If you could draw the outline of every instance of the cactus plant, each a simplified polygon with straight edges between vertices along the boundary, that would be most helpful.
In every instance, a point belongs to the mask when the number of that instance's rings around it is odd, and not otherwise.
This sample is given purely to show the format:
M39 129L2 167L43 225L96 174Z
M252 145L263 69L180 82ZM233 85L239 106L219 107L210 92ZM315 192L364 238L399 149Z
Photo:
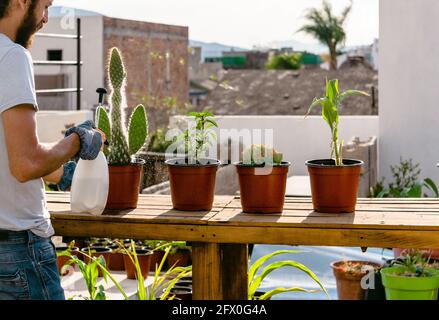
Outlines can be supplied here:
M110 114L101 106L98 107L96 114L96 121L98 128L106 134L110 146L104 150L110 165L129 165L131 162L131 157L137 153L142 148L146 141L148 134L148 121L144 105L138 105L132 113L129 120L128 129L126 131L123 125L125 123L123 110L126 106L125 88L127 75L120 51L116 48L110 49L109 67L108 72L111 90L110 100Z
M243 163L246 165L264 165L262 164L269 165L277 165L282 164L283 154L279 153L273 148L269 148L264 145L253 145L247 149L243 153Z

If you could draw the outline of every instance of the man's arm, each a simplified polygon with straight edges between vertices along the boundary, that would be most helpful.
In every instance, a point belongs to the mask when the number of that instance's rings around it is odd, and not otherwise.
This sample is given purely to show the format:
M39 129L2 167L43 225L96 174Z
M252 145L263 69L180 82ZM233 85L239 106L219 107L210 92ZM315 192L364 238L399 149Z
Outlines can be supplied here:
M43 177L43 180L48 183L57 184L60 182L62 177L63 177L64 171L64 167L62 166L54 172L48 175Z
M62 140L50 146L39 143L37 134L36 121L36 113L33 105L21 105L10 109L2 113L2 117L5 135L6 144L8 152L9 166L12 175L21 183L44 177L53 173L63 166L62 165L77 154L80 149L80 140L78 135L73 134Z

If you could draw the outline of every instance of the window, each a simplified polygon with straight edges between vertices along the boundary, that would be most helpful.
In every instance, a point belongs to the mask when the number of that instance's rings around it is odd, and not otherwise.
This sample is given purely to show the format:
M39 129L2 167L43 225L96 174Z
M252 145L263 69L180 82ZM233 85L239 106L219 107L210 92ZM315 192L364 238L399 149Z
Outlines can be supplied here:
M63 59L63 51L61 50L48 50L47 53L47 60L50 61L62 61Z

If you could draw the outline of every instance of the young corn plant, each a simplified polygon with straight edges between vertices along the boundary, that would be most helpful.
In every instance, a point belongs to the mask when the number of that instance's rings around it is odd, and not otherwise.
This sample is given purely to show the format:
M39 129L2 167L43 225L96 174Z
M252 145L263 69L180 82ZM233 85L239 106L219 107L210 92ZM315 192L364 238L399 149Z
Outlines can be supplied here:
M356 90L348 90L342 93L339 92L339 82L336 78L335 80L326 80L326 97L315 98L310 106L306 116L308 116L314 107L320 105L322 108L322 116L323 118L329 126L331 131L331 150L332 148L331 159L335 159L335 166L343 166L343 156L342 152L343 144L343 140L339 141L339 132L338 128L339 122L339 109L342 103L347 97L355 95L362 95L369 96L369 94L365 92Z
M126 107L126 98L125 94L126 78L127 74L120 51L116 48L112 48L110 53L108 74L111 88L110 114L109 115L103 106L98 106L96 113L96 122L99 129L104 132L109 143L109 148L105 147L104 151L110 165L129 165L131 162L131 157L137 153L142 148L146 142L148 134L148 121L144 105L138 105L134 110L129 120L127 133L124 126L124 110Z
M329 295L327 291L316 275L312 271L302 264L291 260L281 261L271 263L263 269L261 273L257 275L258 271L267 260L271 258L282 254L297 253L301 251L291 250L280 250L264 256L257 260L249 269L248 282L248 300L269 300L275 295L287 292L306 292L311 293L320 292L317 290L307 290L299 287L281 288L277 288L265 293L259 297L256 296L256 292L263 280L272 272L280 268L287 267L292 267L302 271L312 278L325 293L329 300Z

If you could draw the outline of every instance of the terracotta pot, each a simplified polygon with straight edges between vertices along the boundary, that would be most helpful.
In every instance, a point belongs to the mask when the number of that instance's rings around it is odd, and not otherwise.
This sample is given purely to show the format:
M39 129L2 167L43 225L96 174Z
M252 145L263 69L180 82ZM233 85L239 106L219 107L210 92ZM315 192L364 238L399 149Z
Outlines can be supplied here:
M142 275L145 280L147 279L150 268L151 260L153 253L151 250L141 249L136 249L137 258L139 263ZM124 253L123 258L124 256L124 263L127 276L128 279L136 279L136 270L135 266L128 255Z
M327 213L351 213L355 212L360 174L364 162L359 160L344 159L344 166L335 166L335 160L314 160L306 162L310 176L313 205L316 212Z
M136 162L126 166L117 166L109 165L109 191L106 209L111 210L120 210L133 209L137 208L138 198L140 191L141 178L144 161L145 160L139 159Z
M172 266L177 267L185 267L191 265L191 251L187 249L180 249L175 253L171 254L168 254L167 261L168 267L171 268Z
M211 210L213 206L215 188L216 174L221 161L216 160L209 160L210 164L202 165L195 165L185 164L185 159L174 159L166 161L168 168L172 201L174 209L184 211L198 211Z
M111 260L110 258L108 269L114 271L124 271L125 269L124 263L123 252L119 252L120 247L116 244L112 244L112 245L108 247L112 250L111 255Z
M88 248L85 248L81 249L81 253L82 252L93 257L96 257L103 256L103 257L105 261L105 268L107 269L110 264L111 256L111 249L107 247L92 247ZM90 258L84 255L83 258L84 261L87 265L90 261ZM103 275L102 269L98 267L99 271L99 277L102 277ZM90 249L90 254L89 252Z
M331 267L333 270L334 275L336 279L337 291L339 300L364 300L365 296L366 290L361 287L361 279L368 274L369 270L361 269L367 266L372 266L375 270L379 269L381 265L373 262L363 261L339 261L331 263ZM346 264L356 264L360 265L360 270L353 270L350 272L346 272Z
M62 267L69 261L72 259L70 257L62 256L57 256L57 262L59 274L65 276L63 275L67 275L69 273L68 270L65 270L63 274L61 271ZM78 256L80 256L78 247L73 247L70 252L72 256L80 257ZM67 246L63 246L61 247L56 247L56 252L58 253L66 251L68 248ZM70 265L73 266L74 266L74 264Z
M265 168L261 167L247 166L240 163L235 164L239 178L241 203L244 212L253 213L282 213L283 211L288 173L291 163L287 162L283 162L281 165Z
M150 270L151 272L155 272L156 268L157 267L159 266L164 256L165 252L164 250L155 250L154 252L153 250L153 255L151 259ZM166 260L162 268L162 271L166 269Z

